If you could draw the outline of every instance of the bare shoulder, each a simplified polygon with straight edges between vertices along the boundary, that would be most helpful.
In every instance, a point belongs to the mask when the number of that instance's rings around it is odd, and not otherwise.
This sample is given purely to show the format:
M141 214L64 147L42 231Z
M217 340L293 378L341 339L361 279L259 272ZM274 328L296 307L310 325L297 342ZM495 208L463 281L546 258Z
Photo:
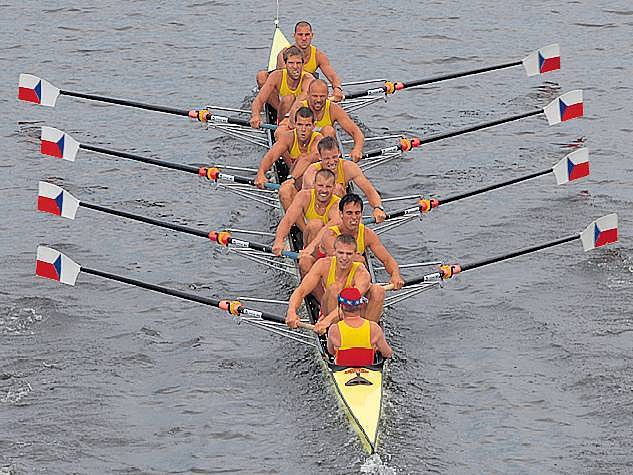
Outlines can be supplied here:
M364 228L365 236L364 234L365 242L366 244L375 243L379 243L381 242L379 237L374 230L370 228L366 225Z
M362 174L362 171L359 165L351 160L343 160L343 168L347 176L357 176Z
M316 53L315 57L317 65L321 65L320 64L329 62L329 61L328 57L324 51L319 48L315 46L315 53Z

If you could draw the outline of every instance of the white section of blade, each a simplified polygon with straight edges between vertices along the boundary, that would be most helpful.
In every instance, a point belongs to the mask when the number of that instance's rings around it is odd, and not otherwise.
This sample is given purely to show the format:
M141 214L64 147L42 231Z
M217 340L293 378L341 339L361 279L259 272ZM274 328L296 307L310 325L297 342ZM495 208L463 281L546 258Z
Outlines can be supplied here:
M616 213L611 213L613 214L606 215L598 219L591 223L581 232L580 236L583 246L584 252L595 248L595 237L596 227L601 230L617 228L618 224L618 217Z
M568 171L568 159L575 165L589 161L589 151L586 147L567 154L564 158L563 158L553 167L553 171L555 175L558 186L559 185L569 182Z
M60 255L61 256L62 264L61 268L62 270L60 278L60 282L70 285L75 285L76 279L81 269L81 267L71 259L54 249L40 245L37 249L37 260L39 260L50 263L54 263Z

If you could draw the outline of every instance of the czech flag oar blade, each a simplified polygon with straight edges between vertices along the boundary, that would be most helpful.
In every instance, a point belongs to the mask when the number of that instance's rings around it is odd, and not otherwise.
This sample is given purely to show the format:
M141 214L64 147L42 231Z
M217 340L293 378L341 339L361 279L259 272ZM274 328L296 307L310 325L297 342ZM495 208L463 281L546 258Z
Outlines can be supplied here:
M60 187L44 181L40 181L38 191L37 211L46 212L58 216L60 216L74 220L80 201L71 194Z
M603 246L607 244L618 242L618 218L616 212L602 217L591 223L580 235L584 250L587 251Z
M540 49L530 54L522 61L528 77L542 74L560 69L560 48L558 44L551 44Z
M81 269L79 265L66 256L54 249L43 246L38 246L37 250L36 267L35 271L36 275L74 286L78 275Z
M587 148L583 148L570 153L560 160L552 169L552 170L555 175L558 185L564 184L590 175L589 152Z
M80 147L80 143L64 132L55 128L44 126L41 131L41 141L40 150L42 154L64 159L70 161L75 161L75 158Z
M549 125L553 125L583 116L584 115L583 94L583 90L575 90L566 93L545 106L543 110L548 121Z
M30 74L20 74L18 88L18 99L20 100L51 107L54 107L57 99L60 93L60 89L54 86L45 80Z

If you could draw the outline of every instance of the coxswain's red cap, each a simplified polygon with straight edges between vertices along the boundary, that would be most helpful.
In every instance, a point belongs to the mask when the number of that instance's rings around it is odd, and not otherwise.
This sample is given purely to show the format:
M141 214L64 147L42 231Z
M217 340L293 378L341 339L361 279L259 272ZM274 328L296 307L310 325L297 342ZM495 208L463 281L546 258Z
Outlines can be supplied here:
M346 306L353 307L357 307L361 305L364 301L362 295L358 289L353 287L344 288L339 294L338 299L339 304Z

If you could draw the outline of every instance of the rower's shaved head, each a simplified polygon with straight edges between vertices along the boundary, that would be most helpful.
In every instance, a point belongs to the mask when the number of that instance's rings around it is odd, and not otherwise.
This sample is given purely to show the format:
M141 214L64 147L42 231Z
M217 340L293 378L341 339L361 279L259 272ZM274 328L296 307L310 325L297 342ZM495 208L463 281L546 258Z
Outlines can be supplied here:
M292 56L297 56L301 58L301 62L303 62L303 54L299 48L295 46L291 46L284 50L283 55L284 62L288 63L288 59Z
M299 27L305 27L309 28L310 31L312 31L312 27L310 23L304 20L303 20L301 21L300 21L295 24L294 31L296 33Z
M328 169L320 169L315 175L315 182L317 177L322 177L328 182L334 182L336 177L334 173L330 170Z
M324 80L320 79L315 79L317 80L312 81L308 87L308 93L315 93L319 92L327 94L328 90L328 86L326 82Z
M339 147L337 142L335 138L330 136L326 136L320 140L317 146L317 149L320 155L324 151L330 151L334 150L339 151Z

